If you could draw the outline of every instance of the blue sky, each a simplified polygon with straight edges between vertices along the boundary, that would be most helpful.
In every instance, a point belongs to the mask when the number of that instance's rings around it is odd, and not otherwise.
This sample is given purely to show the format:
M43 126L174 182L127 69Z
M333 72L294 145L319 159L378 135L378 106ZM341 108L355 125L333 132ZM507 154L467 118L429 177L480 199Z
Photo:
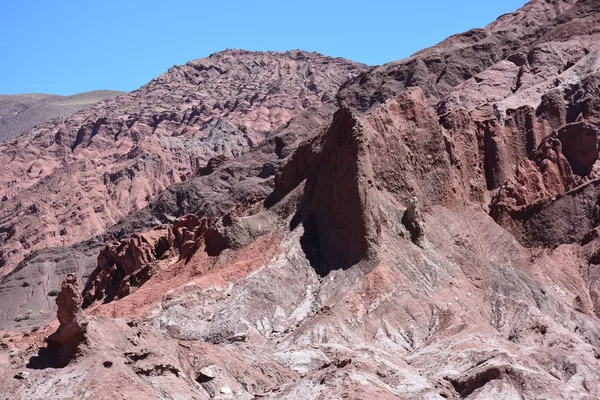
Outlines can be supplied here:
M228 48L242 48L252 50L276 50L303 49L351 59L373 65L404 58L421 49L432 45L452 34L488 24L501 14L514 11L527 1L521 0L484 1L480 0L381 0L361 1L321 0L285 1L279 0L231 1L177 0L162 1L152 0L0 0L0 94L39 93L72 94L96 89L134 90L172 66Z

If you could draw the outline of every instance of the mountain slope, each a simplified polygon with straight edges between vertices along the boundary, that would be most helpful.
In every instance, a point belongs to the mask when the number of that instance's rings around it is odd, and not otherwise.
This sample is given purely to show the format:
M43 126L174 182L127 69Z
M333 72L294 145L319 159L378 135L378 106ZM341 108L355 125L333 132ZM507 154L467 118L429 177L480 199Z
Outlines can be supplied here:
M64 96L40 94L8 95L0 95L0 142L13 139L35 127L55 118L62 117L66 117L84 108L89 107L102 100L120 95L123 92L111 91L93 91L70 96Z
M135 92L102 102L91 108L75 114L63 121L44 124L14 142L0 146L0 161L5 166L0 173L0 198L5 198L0 209L0 274L9 273L28 252L48 246L69 245L100 233L134 210L144 207L158 193L171 184L184 180L205 165L213 156L237 157L262 141L265 133L285 124L290 118L304 110L332 101L341 83L364 69L363 65L302 52L276 53L254 53L239 51L227 51L174 68Z

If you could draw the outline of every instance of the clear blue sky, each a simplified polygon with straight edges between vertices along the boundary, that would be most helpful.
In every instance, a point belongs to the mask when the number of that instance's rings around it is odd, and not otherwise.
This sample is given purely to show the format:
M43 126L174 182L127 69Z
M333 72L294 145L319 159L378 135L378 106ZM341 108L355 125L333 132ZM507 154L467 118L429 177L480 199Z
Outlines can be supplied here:
M291 1L279 0L211 0L143 0L0 0L0 94L37 93L71 94L97 89L134 90L172 66L228 48L240 48L252 50L272 50L305 49L375 65L406 57L419 50L437 43L452 34L488 24L501 14L513 11L525 4L526 0L372 0L368 1L316 0Z

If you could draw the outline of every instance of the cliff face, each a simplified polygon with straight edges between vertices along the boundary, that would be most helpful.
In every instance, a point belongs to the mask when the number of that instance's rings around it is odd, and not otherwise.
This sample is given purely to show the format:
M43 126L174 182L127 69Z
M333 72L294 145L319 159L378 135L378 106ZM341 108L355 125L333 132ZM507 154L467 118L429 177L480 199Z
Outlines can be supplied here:
M17 331L31 321L46 321L45 315L13 322L14 308L3 306L3 326L13 328L0 355L9 367L0 376L0 385L25 398L70 398L91 394L98 397L332 399L343 398L412 399L474 399L507 398L596 399L600 390L600 276L596 271L600 258L598 96L600 57L600 2L536 0L486 27L455 36L408 59L368 70L348 62L295 53L273 56L325 66L302 81L308 89L303 98L290 90L267 89L259 107L234 92L230 97L239 106L217 106L202 98L195 107L197 130L186 130L189 123L158 122L151 132L138 131L143 143L168 140L222 138L220 150L205 150L208 158L186 167L185 182L177 182L126 212L130 214L91 240L59 248L41 248L0 281L0 296L18 298L50 313L53 308L42 304L45 276L68 276L62 290L83 305L76 313L77 351L66 354L54 346L65 331L63 319L25 337ZM225 93L231 85L220 79L233 71L245 71L250 59L268 55L239 52L218 54L218 65L205 60L171 71L138 92L169 96L189 82L191 69L208 76L195 90ZM85 132L72 138L73 154L99 140ZM315 74L333 85L318 97L311 88ZM15 198L51 180L15 184ZM286 70L266 62L255 66L267 76ZM271 110L290 100L297 111L286 116ZM215 119L233 130L212 131ZM72 294L77 278L83 287L81 297ZM66 389L57 384L66 375L73 383ZM39 348L42 338L53 331L47 347ZM362 73L343 82L341 74ZM164 154L141 145L147 154ZM332 76L331 64L341 72Z

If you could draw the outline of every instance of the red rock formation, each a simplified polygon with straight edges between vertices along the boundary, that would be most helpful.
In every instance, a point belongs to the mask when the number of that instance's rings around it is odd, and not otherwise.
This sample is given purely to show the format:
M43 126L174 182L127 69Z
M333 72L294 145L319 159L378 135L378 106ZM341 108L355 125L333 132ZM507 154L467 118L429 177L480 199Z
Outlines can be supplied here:
M98 257L98 266L89 279L84 292L84 307L95 301L106 297L110 300L115 297L121 298L129 294L133 286L139 286L149 279L153 273L153 264L163 258L167 258L176 256L174 245L175 238L170 227L158 227L149 232L135 235L118 243L110 244L103 249Z
M60 324L57 331L47 337L48 349L52 352L51 356L56 358L58 364L67 364L75 353L80 343L84 341L88 323L87 319L82 313L82 296L75 276L70 273L62 284L61 289L56 299L57 309L58 307L57 316Z
M97 267L92 273L85 287L83 294L84 298L83 307L87 307L97 300L103 300L107 302L127 296L136 288L141 286L155 274L161 263L168 265L181 259L189 259L197 250L202 249L210 256L218 256L225 248L230 247L228 240L224 235L221 221L204 218L200 219L193 215L188 215L176 220L171 226L159 226L146 233L135 234L130 238L124 239L117 243L108 244L100 253L98 257Z
M500 190L493 204L494 213L500 207L511 206L515 207L524 206L562 194L575 187L575 178L571 166L563 154L563 143L555 137L550 137L527 159L520 162L515 171L514 175Z
M536 245L551 246L581 240L586 233L594 227L594 201L588 197L594 195L595 187L587 188L580 186L591 185L598 179L599 131L595 124L582 120L564 125L548 136L536 150L518 164L512 177L501 187L490 205L492 215L500 224L509 229L526 245ZM562 216L562 220L556 220L548 210L552 210ZM579 186L578 191L568 196L562 196ZM579 205L572 205L573 198ZM572 229L575 222L578 229Z

